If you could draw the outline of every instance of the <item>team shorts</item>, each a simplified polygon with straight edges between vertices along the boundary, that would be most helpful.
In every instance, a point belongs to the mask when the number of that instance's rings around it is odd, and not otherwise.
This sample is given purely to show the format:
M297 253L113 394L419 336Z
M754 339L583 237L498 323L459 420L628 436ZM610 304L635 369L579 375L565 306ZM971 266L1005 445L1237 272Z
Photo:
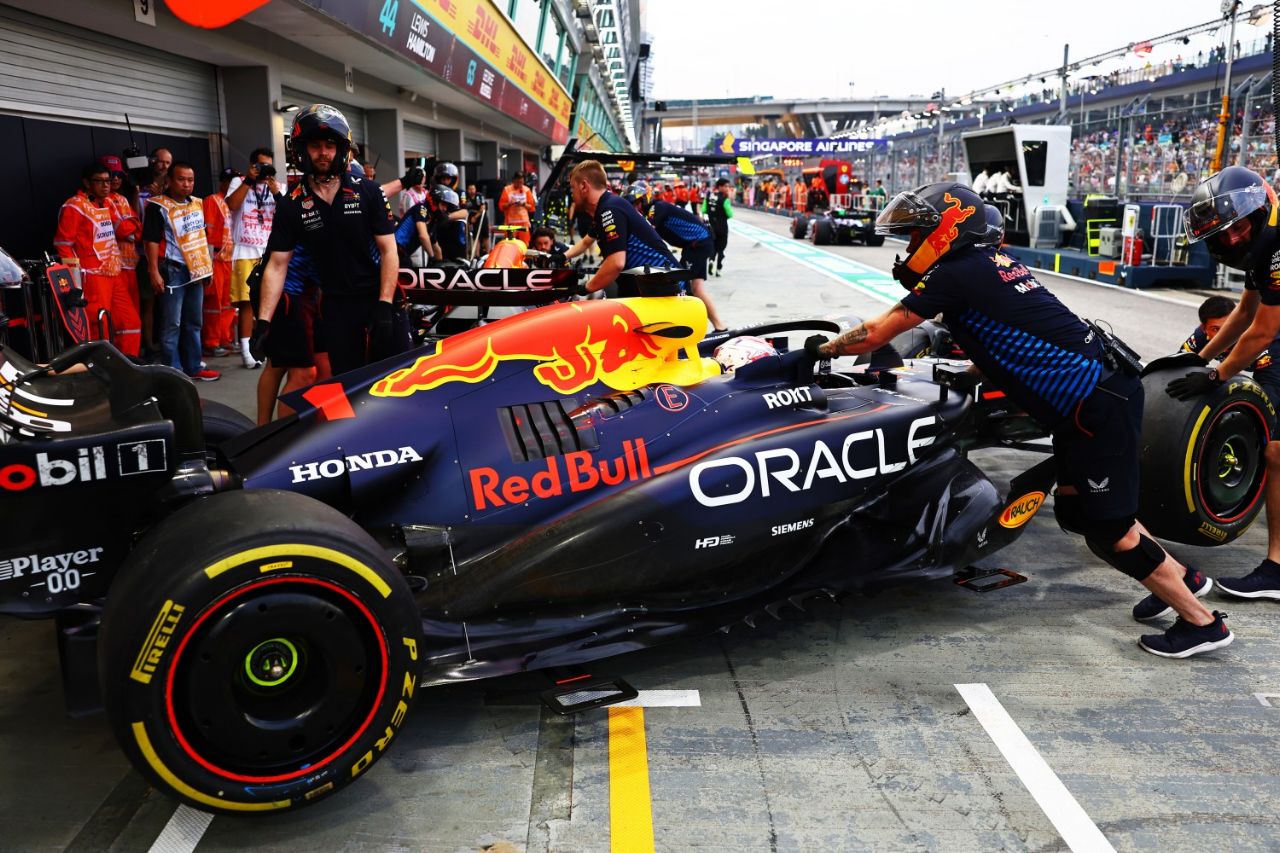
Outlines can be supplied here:
M692 272L692 280L707 279L707 268L711 253L711 247L704 241L681 250L681 260Z
M248 280L250 274L260 259L254 258L247 259L232 260L232 273L230 287L230 300L232 304L250 302L250 292Z
M273 316L269 334L266 340L266 354L272 367L283 368L309 368L315 365L315 347L314 342L317 311L314 293L291 294L283 293Z
M1075 487L1079 493L1081 510L1088 519L1102 521L1136 516L1139 504L1141 437L1144 396L1140 379L1117 372L1100 382L1093 392L1076 406L1069 417L1054 430L1052 439L1059 483Z

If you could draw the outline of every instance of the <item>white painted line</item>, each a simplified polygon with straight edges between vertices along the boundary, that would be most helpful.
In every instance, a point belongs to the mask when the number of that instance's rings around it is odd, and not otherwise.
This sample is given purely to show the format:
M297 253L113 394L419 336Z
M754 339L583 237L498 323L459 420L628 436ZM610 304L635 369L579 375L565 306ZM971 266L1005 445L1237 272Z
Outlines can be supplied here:
M954 684L994 743L1070 848L1075 853L1114 852L1114 848L1084 811L999 702L986 684Z
M744 239L755 239L759 245L831 279L861 294L890 305L894 304L897 300L866 286L844 279L830 269L825 269L822 265L808 261L750 233L750 229L757 230L777 240L783 239L778 235L760 227L743 223L739 226L731 223L731 228L735 228ZM812 251L817 252L883 276L887 274L882 271L839 256L825 250L813 248Z
M194 809L184 804L180 804L150 849L150 853L190 853L195 849L213 818L212 814Z
M635 699L612 704L608 707L701 707L699 690L641 690Z
M1263 707L1278 707L1269 700L1276 699L1280 699L1280 693L1266 693L1256 692L1253 694Z

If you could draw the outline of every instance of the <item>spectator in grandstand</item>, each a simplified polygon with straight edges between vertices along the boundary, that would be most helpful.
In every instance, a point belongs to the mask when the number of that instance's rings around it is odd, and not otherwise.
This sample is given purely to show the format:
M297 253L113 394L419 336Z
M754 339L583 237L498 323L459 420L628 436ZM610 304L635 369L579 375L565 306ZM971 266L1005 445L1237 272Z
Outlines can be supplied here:
M249 344L254 324L254 307L250 303L249 276L261 259L273 226L277 206L282 190L277 180L273 152L263 146L251 152L246 176L232 179L226 201L232 216L232 228L234 244L229 299L238 311L237 334L243 367L255 370L262 363L251 354Z
M143 236L149 276L153 290L160 298L161 362L182 371L195 381L214 381L220 378L220 372L205 368L201 360L201 337L205 280L213 275L212 258L207 240L202 200L192 195L195 183L195 167L183 161L174 161L169 169L166 193L150 198L144 219Z
M213 273L209 280L204 292L202 340L205 355L217 357L225 356L234 350L233 329L235 311L230 304L230 283L234 243L231 215L225 196L233 179L241 175L229 166L221 171L218 191L207 196L204 200L203 209L213 261Z
M86 301L91 336L96 339L106 333L105 325L100 325L100 314L109 317L115 345L127 355L139 355L138 318L131 291L132 283L122 270L114 208L109 201L112 180L109 168L96 162L85 167L81 174L81 189L64 203L60 210L54 242L60 261L79 268L81 287Z
M1272 267L1280 267L1280 235L1274 223L1280 205L1273 190L1259 175L1241 166L1229 166L1199 185L1193 193L1185 225L1191 241L1203 241L1215 261L1246 272L1244 294L1216 333L1197 353L1187 352L1178 357L1195 369L1168 384L1168 393L1180 399L1195 399L1219 386L1256 361L1257 353L1268 352L1280 332L1280 288L1274 287ZM1266 505L1268 548L1266 557L1250 574L1239 578L1220 578L1217 582L1220 590L1237 597L1280 599L1280 441L1270 441L1265 450L1267 468ZM1218 368L1199 369L1224 353Z

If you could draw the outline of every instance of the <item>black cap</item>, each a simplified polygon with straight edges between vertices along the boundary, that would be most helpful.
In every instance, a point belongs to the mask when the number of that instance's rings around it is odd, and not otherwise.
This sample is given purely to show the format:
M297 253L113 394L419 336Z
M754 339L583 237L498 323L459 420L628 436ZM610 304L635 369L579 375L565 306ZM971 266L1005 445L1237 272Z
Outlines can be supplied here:
M235 169L230 167L226 167L219 173L220 181L229 181L237 177L242 177L241 173Z

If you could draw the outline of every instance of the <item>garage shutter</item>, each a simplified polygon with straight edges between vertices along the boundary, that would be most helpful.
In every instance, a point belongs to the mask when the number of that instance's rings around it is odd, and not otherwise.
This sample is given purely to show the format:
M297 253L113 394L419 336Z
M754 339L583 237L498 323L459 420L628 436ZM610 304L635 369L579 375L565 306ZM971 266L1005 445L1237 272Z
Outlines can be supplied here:
M406 157L435 155L437 149L437 139L435 130L427 126L405 121L403 134Z
M464 159L471 162L479 162L481 159L479 144L470 140L464 140L463 145Z
M339 110L347 120L351 128L353 140L362 145L366 138L366 127L364 110L347 103L333 99L306 93L290 87L282 87L282 102L305 106L315 103L322 103L327 104Z
M44 118L71 119L84 123L123 127L125 112L136 129L173 130L215 134L221 128L214 67L182 56L122 41L5 6L0 8L0 111Z

